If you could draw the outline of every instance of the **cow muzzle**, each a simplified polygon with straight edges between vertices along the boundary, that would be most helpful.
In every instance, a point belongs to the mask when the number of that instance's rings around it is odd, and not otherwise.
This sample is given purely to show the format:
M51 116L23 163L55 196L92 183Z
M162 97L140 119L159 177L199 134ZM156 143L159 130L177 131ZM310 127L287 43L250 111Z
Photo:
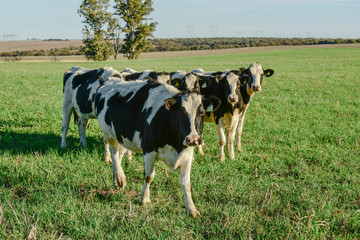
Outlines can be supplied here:
M186 146L195 146L200 144L200 137L197 135L193 135L195 136L188 136L185 138L185 142Z
M252 90L255 92L260 92L261 90L261 86L252 86Z
M238 96L236 95L232 95L228 97L228 101L231 103L235 103L238 102Z

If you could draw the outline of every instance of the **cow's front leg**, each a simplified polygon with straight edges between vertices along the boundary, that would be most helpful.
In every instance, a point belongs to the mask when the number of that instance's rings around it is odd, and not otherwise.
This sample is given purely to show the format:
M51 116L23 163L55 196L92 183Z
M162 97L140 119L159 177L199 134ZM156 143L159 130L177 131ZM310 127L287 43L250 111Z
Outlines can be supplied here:
M109 142L112 161L113 171L113 179L114 185L123 188L126 186L126 177L123 170L121 166L121 162L124 154L127 150L115 140L113 139L107 139L108 144Z
M143 155L144 167L144 183L143 188L141 194L140 202L142 205L149 204L151 203L150 198L150 192L149 190L150 184L154 178L155 172L154 165L156 152L150 152L152 153L147 153Z
M237 127L239 120L239 109L236 109L233 114L230 126L227 130L228 152L230 159L234 159L235 158L234 143L235 139L235 135L237 128Z
M226 142L226 138L224 133L224 129L223 129L221 121L220 120L219 124L215 124L218 137L220 148L220 158L221 162L224 162L225 158L224 147Z
M109 146L108 142L104 140L104 154L105 162L109 164L112 163L112 159L111 158Z
M81 116L79 121L78 124L78 128L80 139L81 146L84 148L86 148L86 138L85 131L86 133L86 128L89 122L89 119Z
M185 206L187 213L193 217L199 216L200 214L198 210L196 208L193 202L191 194L191 186L190 177L191 167L193 159L193 153L194 149L192 148L191 147L190 153L190 157L188 161L184 161L181 166L180 173L180 180L182 188L184 192L185 202Z
M198 153L201 155L204 155L204 152L202 146L205 144L203 143L198 145L197 146Z
M244 120L244 118L245 116L243 112L242 116L240 116L237 128L236 130L237 134L236 147L238 151L242 151L241 137L242 135Z

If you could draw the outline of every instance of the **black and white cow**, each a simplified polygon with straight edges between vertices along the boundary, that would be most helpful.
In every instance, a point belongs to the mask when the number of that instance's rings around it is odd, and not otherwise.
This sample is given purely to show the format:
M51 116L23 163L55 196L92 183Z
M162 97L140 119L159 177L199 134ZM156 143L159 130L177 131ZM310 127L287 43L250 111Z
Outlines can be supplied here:
M194 70L197 74L205 76L211 75L212 76L217 76L217 82L221 85L211 84L212 88L204 89L209 92L202 93L206 96L210 95L214 95L218 97L222 100L222 104L211 116L207 115L204 120L210 122L215 122L217 132L220 145L220 160L224 161L225 157L224 150L226 139L223 128L226 128L227 132L228 148L229 157L234 158L235 156L234 145L236 133L237 135L237 141L236 145L238 150L241 151L241 138L245 114L252 98L256 92L261 91L261 86L262 78L272 76L274 72L271 68L264 71L260 63L251 63L248 69L241 68L240 71L228 71L211 73L213 72L205 72L201 69ZM219 76L228 75L229 81L221 83ZM234 90L233 95L224 95L224 89L228 89L227 92L231 92L230 88ZM238 76L229 75L229 73L234 73ZM200 145L199 152L202 152ZM236 81L237 86L233 85ZM239 76L240 74L240 78L236 77Z
M74 109L74 115L80 114L80 118L78 121L78 127L80 138L81 146L86 149L86 139L85 132L90 118L96 118L94 102L96 90L100 87L101 83L99 77L105 80L111 79L114 80L123 81L120 72L110 67L106 67L98 69L90 69L78 67L73 67L64 74L63 83L63 109L62 132L61 148L66 148L66 136L68 129L71 115Z
M243 106L240 113L239 120L236 132L237 136L236 144L237 150L241 151L242 148L241 143L241 136L242 134L245 115L248 108L252 99L256 92L260 92L262 89L262 83L263 77L271 77L274 73L274 69L268 69L264 70L262 65L258 62L252 64L246 69L242 68L240 69L241 73L241 77L245 84L242 85L240 89L241 95L242 104ZM234 138L231 143L230 141L229 144L233 145Z
M205 122L214 122L216 129L218 137L220 148L220 160L223 161L225 160L225 156L224 149L226 141L225 133L224 128L227 130L228 138L232 136L235 132L238 120L237 116L240 111L242 107L241 101L239 101L240 97L240 87L242 83L241 80L239 71L226 71L224 72L217 72L210 75L202 75L198 73L201 79L207 79L211 82L208 87L201 90L201 94L205 97L214 96L220 99L221 103L219 107L214 111L206 114L204 118ZM198 146L199 154L203 154L202 146ZM229 152L230 157L233 158L234 156L234 152Z
M113 168L113 183L123 188L126 184L126 178L121 165L121 160L126 150L143 153L144 169L144 184L141 194L141 204L150 203L150 197L149 186L155 175L154 164L156 160L161 160L173 170L180 168L180 180L185 196L185 204L187 213L194 217L199 214L192 201L191 194L190 172L193 159L193 146L198 145L201 140L201 128L203 123L204 107L210 111L218 104L218 100L214 98L203 100L201 94L194 92L181 92L172 86L161 84L151 81L113 82L108 81L98 89L96 97L96 114L103 132L104 138L110 145Z
M128 68L126 68L121 74L125 81L143 80L150 79L151 79L158 82L162 84L170 84L170 74L165 72L156 72L152 70L146 70L142 72L136 72L135 70Z

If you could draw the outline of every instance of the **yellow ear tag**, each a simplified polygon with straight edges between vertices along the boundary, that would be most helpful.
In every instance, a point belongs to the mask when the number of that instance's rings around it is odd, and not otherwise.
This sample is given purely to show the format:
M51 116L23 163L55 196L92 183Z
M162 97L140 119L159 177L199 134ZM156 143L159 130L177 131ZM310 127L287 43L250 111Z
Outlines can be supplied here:
M176 82L175 87L179 86L179 84L180 83Z
M267 72L268 77L270 74L270 72Z

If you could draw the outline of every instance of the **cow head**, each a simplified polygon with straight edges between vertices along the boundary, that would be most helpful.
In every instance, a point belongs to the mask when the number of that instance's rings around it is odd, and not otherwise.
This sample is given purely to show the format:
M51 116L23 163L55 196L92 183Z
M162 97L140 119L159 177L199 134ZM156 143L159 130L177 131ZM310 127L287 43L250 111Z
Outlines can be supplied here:
M189 93L182 93L175 96L171 98L165 99L165 108L169 111L173 111L176 115L176 119L177 121L176 125L179 129L181 139L183 146L193 146L198 145L202 142L201 137L203 126L204 121L203 120L205 111L212 111L217 108L220 104L220 100L214 97L211 97L205 100L203 100L200 94L196 92L191 92Z
M218 83L223 86L227 100L229 103L233 105L239 101L240 97L240 87L242 83L241 80L240 76L238 71L231 71L221 75L217 75L216 78Z
M255 92L259 92L262 90L261 86L263 77L269 77L273 75L274 71L275 70L269 69L264 70L259 62L256 63L254 63L250 64L249 68L245 69L244 68L240 68L241 76L241 80L242 78L245 83L247 83L251 91Z
M170 74L166 72L159 72L161 73L156 73L156 78L157 82L161 83L162 84L170 84L170 79L171 81Z

